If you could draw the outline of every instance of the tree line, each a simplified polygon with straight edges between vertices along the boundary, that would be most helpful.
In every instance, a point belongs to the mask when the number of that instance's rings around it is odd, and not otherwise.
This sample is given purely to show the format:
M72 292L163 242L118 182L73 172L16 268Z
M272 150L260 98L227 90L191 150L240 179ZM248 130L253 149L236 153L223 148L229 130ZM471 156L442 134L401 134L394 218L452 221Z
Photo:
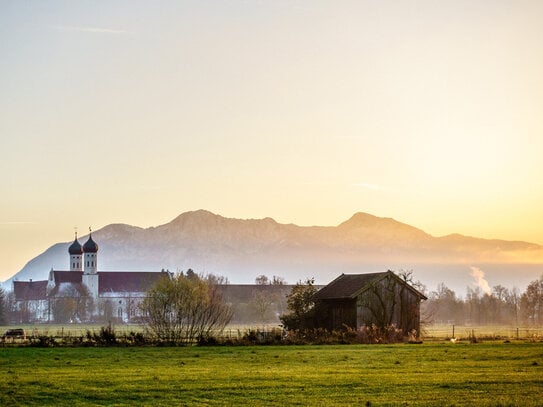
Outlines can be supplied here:
M189 269L186 273L181 272L170 280L164 280L150 290L142 304L134 300L133 308L145 321L150 322L155 326L154 331L157 336L194 337L205 335L213 330L220 329L233 319L233 311L242 311L234 308L232 304L225 304L217 287L229 283L223 278L211 275L202 276ZM481 325L496 324L518 324L539 326L543 325L543 276L529 283L523 293L516 288L510 289L501 285L496 285L487 293L482 292L480 288L468 288L465 298L460 297L443 283L439 284L435 291L428 292L423 285L412 280L408 281L427 296L429 300L422 302L422 320L427 323L441 323ZM284 326L304 324L303 319L311 317L312 297L317 290L313 285L313 279L297 284L286 298L276 298L263 291L255 290L248 306L254 316L263 321L273 319L272 304L280 304L282 309L282 322ZM56 321L63 322L75 319L84 319L91 300L89 295L80 294L61 298L51 306ZM8 324L11 307L8 294L0 288L0 325ZM271 280L265 276L258 276L255 282L257 286L276 285L285 285L284 279L274 276ZM99 310L105 322L115 318L112 311L107 309L108 302L104 302ZM167 324L175 332L165 335L160 331ZM179 324L189 323L197 326L188 328ZM219 316L212 316L216 311ZM285 308L281 304L286 301Z
M543 325L543 275L539 279L531 281L524 292L516 288L510 289L501 285L493 286L490 292L483 292L479 287L475 288L468 287L465 298L461 298L443 283L439 284L436 290L427 294L428 300L422 303L422 311L426 322L460 324L483 325L523 324L539 326Z

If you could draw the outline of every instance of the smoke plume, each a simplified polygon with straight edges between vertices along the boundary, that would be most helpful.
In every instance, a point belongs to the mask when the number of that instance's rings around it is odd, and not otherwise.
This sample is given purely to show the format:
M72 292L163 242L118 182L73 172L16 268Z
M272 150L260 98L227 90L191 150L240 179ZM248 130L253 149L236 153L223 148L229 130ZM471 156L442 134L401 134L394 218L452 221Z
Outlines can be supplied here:
M476 286L480 287L483 292L489 295L491 294L491 289L488 282L485 278L485 273L480 269L476 267L472 266L470 267L471 271L471 276L474 278Z

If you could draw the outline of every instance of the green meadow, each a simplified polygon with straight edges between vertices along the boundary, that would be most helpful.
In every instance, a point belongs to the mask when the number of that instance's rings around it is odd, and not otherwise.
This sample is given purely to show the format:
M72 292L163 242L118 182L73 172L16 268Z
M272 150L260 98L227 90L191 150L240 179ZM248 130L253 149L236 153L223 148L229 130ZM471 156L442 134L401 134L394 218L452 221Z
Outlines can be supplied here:
M517 405L543 405L543 342L512 343L446 343L379 345L202 347L96 347L58 348L0 347L0 406L50 405L62 406L93 405L258 405Z

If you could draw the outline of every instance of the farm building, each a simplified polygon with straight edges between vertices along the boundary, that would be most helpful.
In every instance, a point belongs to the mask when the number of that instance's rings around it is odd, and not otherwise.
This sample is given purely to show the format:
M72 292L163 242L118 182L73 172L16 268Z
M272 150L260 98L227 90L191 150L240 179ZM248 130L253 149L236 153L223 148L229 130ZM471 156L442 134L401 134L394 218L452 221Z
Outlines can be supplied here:
M374 324L380 327L394 325L406 334L413 331L420 332L420 302L428 298L397 275L391 271L375 273L350 275L343 274L321 289L316 293L315 301L320 314L320 324L330 330L348 327L355 329Z
M144 297L146 292L158 279L172 276L169 272L164 271L152 272L140 272L114 271L102 272L98 271L98 247L90 234L87 242L82 246L76 236L74 241L68 249L70 264L70 270L50 270L48 280L40 281L13 281L13 288L15 305L20 316L20 322L73 322L92 319L101 316L108 319L115 318L121 321L129 321L139 314L138 305ZM58 321L61 317L65 321Z

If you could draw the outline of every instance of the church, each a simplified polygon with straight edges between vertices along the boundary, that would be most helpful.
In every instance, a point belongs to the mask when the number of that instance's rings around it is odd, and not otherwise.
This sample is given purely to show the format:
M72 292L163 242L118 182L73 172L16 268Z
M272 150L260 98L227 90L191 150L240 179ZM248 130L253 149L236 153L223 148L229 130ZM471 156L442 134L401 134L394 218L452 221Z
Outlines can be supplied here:
M151 287L161 278L171 278L171 273L163 270L159 272L98 271L98 257L99 245L93 240L91 232L87 241L81 246L76 234L74 241L68 248L69 260L69 270L50 270L48 281L13 281L13 289L16 306L21 315L21 322L79 322L114 319L120 322L130 322L139 316L139 304L143 299L147 290Z

